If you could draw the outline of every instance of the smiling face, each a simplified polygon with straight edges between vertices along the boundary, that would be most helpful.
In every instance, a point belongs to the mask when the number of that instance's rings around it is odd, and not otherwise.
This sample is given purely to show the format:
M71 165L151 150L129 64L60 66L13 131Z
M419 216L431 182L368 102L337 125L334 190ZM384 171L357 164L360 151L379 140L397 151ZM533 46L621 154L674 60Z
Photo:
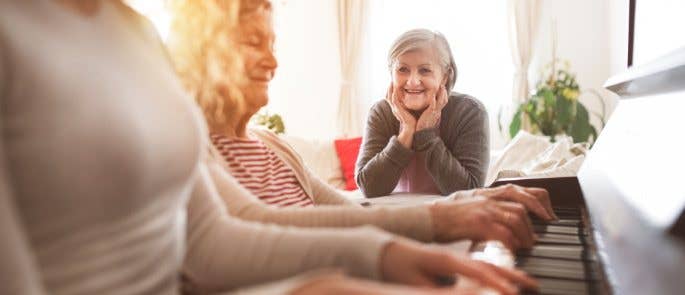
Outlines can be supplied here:
M268 103L268 85L275 73L277 66L277 62L273 53L274 33L272 26L272 12L270 6L264 6L241 16L241 23L237 41L240 54L243 57L245 73L247 77L246 81L240 88L244 96L245 104L251 112L255 112Z
M430 47L421 47L401 54L394 63L392 70L392 79L394 87L394 91L398 94L399 101L403 103L408 110L419 111L425 110L429 105L431 100L435 99L437 91L445 84L445 76L437 58L436 52Z

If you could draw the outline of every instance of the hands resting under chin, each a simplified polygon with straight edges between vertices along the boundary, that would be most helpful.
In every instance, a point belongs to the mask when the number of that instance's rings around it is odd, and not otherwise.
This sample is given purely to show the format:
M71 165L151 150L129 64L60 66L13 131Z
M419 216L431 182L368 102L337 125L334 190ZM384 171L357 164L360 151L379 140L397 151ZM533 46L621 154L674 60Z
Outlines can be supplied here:
M413 134L417 131L436 127L440 120L442 110L448 102L448 95L445 87L441 85L434 98L430 100L428 106L417 119L406 109L395 91L393 83L388 88L386 95L386 99L390 104L393 113L400 123L400 131L398 135L399 142L405 147L410 149L413 141Z

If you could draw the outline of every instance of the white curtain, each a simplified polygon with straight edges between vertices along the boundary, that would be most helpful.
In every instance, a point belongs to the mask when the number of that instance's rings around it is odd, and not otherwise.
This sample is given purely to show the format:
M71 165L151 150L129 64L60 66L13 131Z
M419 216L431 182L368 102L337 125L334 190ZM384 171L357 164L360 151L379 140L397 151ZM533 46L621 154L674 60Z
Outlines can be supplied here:
M340 43L341 83L340 94L338 108L338 136L345 137L361 136L363 118L361 118L361 114L359 97L358 72L360 65L364 28L366 20L366 15L368 11L367 1L359 0L337 0L338 4L338 27Z
M540 19L540 6L541 2L538 0L508 0L508 13L509 35L511 49L515 70L515 76L513 86L513 99L514 103L519 103L524 101L527 97L529 92L528 70L533 55L535 42L537 38Z

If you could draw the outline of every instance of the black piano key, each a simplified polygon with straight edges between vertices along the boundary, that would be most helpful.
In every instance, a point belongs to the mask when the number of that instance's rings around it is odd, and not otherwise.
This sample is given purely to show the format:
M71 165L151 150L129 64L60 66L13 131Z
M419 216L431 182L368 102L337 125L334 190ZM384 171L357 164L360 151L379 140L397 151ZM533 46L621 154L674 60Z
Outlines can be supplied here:
M542 244L540 245L551 244L574 245L584 245L587 243L578 236L557 234L543 233L538 235L538 239L536 240L536 244Z
M545 258L531 257L522 257L516 260L517 265L524 267L531 267L538 266L542 268L559 268L563 269L576 271L581 272L585 272L585 264L581 261L572 261L556 259Z
M535 233L549 233L556 234L575 235L579 235L586 236L587 232L583 228L579 228L562 226L547 225L539 224L534 224L533 227Z
M516 266L535 277L546 278L551 278L573 280L578 280L582 281L586 280L593 281L598 279L597 269L594 263L587 263L580 261L573 261L532 257L522 257L517 259Z
M574 219L578 220L582 219L582 216L579 214L574 213L570 213L558 212L560 213L555 212L555 213L559 219ZM540 219L540 217L534 214L530 213L529 212L529 216L534 219Z
M522 294L534 294L565 295L587 294L591 293L591 282L563 280L548 278L540 278L536 280L538 280L540 287L537 292L533 291L527 291Z
M546 225L559 226L578 227L583 225L582 220L578 219L561 219L553 221L545 221L535 218L530 219L532 220L533 225Z
M569 209L561 210L557 208L553 208L554 213L557 214L564 214L575 215L579 216L583 213L579 210L581 209Z
M537 279L540 283L539 293L529 292L523 294L595 294L598 289L602 275L602 269L592 249L593 240L583 221L585 212L581 208L563 207L552 207L559 220L548 222L541 219L536 216L531 215L534 231L539 237L535 246L531 249L520 250L516 254L516 266L525 271Z
M579 214L561 213L557 214L556 214L559 219L569 219L578 220L582 219L582 216ZM536 215L528 214L532 217L530 218L539 219L540 219L540 217Z
M579 216L582 214L581 210L578 208L563 208L553 207L553 210L557 215L562 214L576 215Z
M579 212L571 212L559 211L555 211L555 213L558 217L563 218L562 216L566 216L572 218L579 218L581 217L581 213Z
M566 207L556 206L552 206L552 208L555 212L559 211L572 212L581 212L581 209L578 207Z
M588 252L584 247L576 245L536 245L531 249L519 250L516 254L517 257L535 257L559 259L585 261L596 261L596 256Z

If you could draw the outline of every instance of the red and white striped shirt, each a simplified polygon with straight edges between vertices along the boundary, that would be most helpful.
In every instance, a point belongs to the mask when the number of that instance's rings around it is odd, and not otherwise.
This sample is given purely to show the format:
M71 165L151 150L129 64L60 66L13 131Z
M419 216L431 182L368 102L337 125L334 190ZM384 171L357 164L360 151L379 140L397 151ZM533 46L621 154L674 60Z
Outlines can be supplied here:
M245 187L265 203L281 207L287 207L294 206L301 207L314 206L313 201L303 190L294 172L289 166L261 141L254 139L233 139L217 134L212 134L210 139L224 158L228 165L232 175Z

